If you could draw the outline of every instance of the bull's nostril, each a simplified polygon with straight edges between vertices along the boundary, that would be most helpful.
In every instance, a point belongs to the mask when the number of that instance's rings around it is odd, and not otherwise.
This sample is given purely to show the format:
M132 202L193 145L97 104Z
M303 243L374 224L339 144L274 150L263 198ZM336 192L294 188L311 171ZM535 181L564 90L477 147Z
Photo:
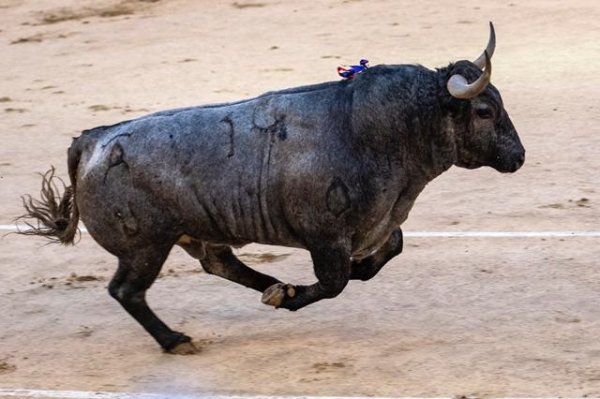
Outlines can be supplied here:
M512 170L515 171L519 169L520 169L521 166L523 166L525 159L525 155L523 152L522 155L521 153L513 164L513 166Z

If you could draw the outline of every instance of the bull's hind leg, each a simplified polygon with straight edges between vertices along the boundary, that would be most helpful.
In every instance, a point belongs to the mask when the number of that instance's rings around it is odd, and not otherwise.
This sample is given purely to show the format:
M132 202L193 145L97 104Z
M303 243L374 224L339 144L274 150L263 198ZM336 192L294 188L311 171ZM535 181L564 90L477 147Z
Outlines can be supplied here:
M169 248L147 248L140 250L136 250L132 255L120 257L118 269L109 285L109 293L122 305L124 309L140 323L147 332L151 334L164 350L172 353L185 354L193 353L198 351L191 342L191 338L181 333L172 330L154 314L147 304L145 297L146 292L155 280L169 252Z
M311 249L311 256L313 261L314 269L318 282L312 285L307 286L286 284L278 283L268 288L264 293L262 299L263 303L279 308L285 308L294 311L322 299L335 297L341 293L349 281L351 272L350 257L350 251L342 247L322 247Z
M192 256L200 260L201 265L207 273L216 275L249 288L264 292L268 287L281 282L277 279L271 276L263 274L252 269L246 265L235 256L229 246L204 243L195 239L177 243L188 252Z

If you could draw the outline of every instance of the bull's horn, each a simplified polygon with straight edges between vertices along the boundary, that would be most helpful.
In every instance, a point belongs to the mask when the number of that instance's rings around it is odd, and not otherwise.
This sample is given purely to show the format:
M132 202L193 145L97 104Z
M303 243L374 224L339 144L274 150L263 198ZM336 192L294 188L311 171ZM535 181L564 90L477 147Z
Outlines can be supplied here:
M484 90L490 81L492 69L490 57L486 51L484 51L485 66L484 70L478 79L474 82L470 84L468 82L463 76L458 74L452 75L448 81L447 86L448 91L453 97L461 99L469 99L475 97Z
M489 58L492 58L495 48L496 43L495 30L493 25L490 20L490 34L488 42L486 49L473 63L481 69L482 69L486 66L485 52L489 53L488 54Z

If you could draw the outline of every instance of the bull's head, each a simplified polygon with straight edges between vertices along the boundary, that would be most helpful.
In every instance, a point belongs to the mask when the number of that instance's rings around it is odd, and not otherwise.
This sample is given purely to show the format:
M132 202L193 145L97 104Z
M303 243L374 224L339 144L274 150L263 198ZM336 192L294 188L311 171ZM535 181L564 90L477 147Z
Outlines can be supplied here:
M454 128L457 152L456 166L468 168L475 168L483 166L490 166L503 173L515 172L523 165L525 158L525 150L513 125L505 109L499 92L490 82L492 69L491 60L495 47L495 34L493 26L490 21L490 38L486 49L479 58L472 62L466 61L460 61L450 66L446 86L448 93L452 96L451 100L455 124Z

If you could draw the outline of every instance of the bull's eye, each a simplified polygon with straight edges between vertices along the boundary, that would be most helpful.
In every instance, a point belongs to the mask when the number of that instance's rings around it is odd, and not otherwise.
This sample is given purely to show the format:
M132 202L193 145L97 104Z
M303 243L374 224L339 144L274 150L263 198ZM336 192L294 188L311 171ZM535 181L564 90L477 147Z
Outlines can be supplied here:
M476 111L477 116L482 119L488 119L493 118L493 112L491 108L486 107L484 108L477 108Z

